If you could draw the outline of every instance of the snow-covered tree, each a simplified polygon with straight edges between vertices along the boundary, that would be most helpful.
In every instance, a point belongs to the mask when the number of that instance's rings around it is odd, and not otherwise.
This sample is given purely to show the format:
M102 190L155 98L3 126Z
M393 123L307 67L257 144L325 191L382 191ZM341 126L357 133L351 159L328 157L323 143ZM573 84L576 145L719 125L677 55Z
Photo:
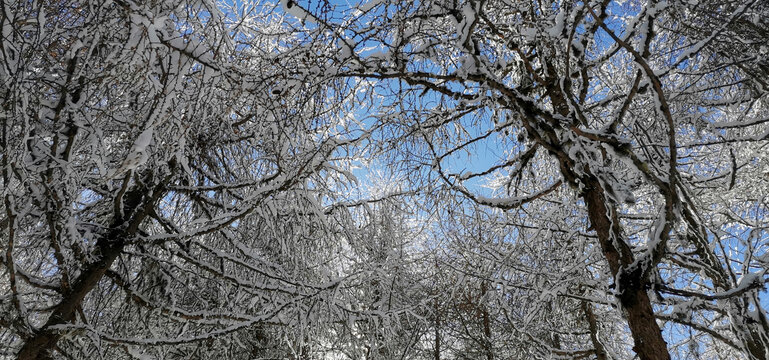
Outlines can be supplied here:
M365 133L353 132L342 122L348 103L345 83L311 70L314 57L334 50L322 45L297 47L298 37L287 29L271 4L237 2L133 1L57 1L4 2L2 13L2 208L3 268L0 346L5 353L23 359L62 357L242 358L300 356L313 349L308 340L325 331L316 324L347 320L338 290L344 281L363 281L335 267L344 241L329 209L344 197L333 194L348 181L344 151Z
M692 356L739 353L759 360L768 358L769 325L758 295L765 283L767 163L762 152L768 144L766 95L767 7L764 2L632 1L434 1L414 2L369 1L334 17L320 15L310 4L288 2L294 14L316 24L305 29L309 35L333 33L340 54L335 58L339 76L370 80L372 91L382 96L375 118L386 141L382 146L415 183L415 189L443 187L448 193L470 199L478 205L513 214L507 244L534 244L541 253L527 259L531 265L542 263L547 274L577 266L592 276L589 309L600 304L613 306L625 318L632 349L641 359L668 359L671 352L687 352ZM566 241L584 252L569 264L558 262L558 251L546 246L554 229L571 229ZM554 290L558 297L585 296L562 282ZM569 345L565 350L551 343L550 357L580 348ZM593 355L603 359L607 354L593 341ZM604 258L598 263L585 263L595 251ZM518 258L522 252L500 251L508 258ZM681 326L695 336L680 336ZM468 249L460 249L457 256L466 256Z
M345 5L331 1L169 0L32 0L3 2L0 12L1 195L0 214L0 351L22 359L47 358L477 358L728 358L769 359L769 322L766 315L769 179L768 34L769 5L764 1L576 1L434 0L414 2L373 0Z

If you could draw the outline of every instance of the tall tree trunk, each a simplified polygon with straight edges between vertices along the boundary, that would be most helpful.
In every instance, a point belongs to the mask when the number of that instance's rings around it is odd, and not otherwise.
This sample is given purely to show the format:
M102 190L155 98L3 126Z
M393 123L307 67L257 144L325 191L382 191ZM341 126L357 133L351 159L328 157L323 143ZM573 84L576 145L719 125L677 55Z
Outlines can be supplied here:
M608 261L611 273L617 283L614 284L619 295L619 299L626 316L634 343L633 349L641 360L669 360L670 356L659 326L656 321L650 299L646 291L647 280L640 266L629 272L623 270L634 262L634 257L628 243L622 237L619 220L615 207L605 196L605 190L598 179L587 165L579 174L573 161L557 141L558 137L549 125L545 125L547 136L535 139L558 158L563 176L572 185L583 184L583 190L581 195L587 206L589 220L598 237L603 254ZM566 118L573 118L566 96L558 78L552 75L547 80L545 87L547 94L552 101L555 112ZM545 67L551 69L552 74L556 74L555 67L545 60ZM573 125L578 126L579 122L574 118ZM532 114L537 112L529 109ZM567 89L571 85L565 84Z
M619 300L626 314L629 326L634 342L633 350L637 353L641 360L670 360L670 355L666 343L662 336L660 328L656 321L650 299L645 288L647 281L643 276L640 268L630 272L624 272L623 268L633 263L634 258L630 248L621 237L619 222L616 211L613 207L607 207L607 201L603 195L604 191L595 177L589 177L588 186L582 195L587 205L589 219L598 236L602 251L609 264L611 273L618 282L614 285L619 293Z
M547 149L558 159L562 173L567 182L574 186L581 185L583 189L581 195L587 206L589 218L592 228L596 231L603 254L609 264L611 275L619 281L615 285L619 293L619 299L626 316L634 343L633 349L641 360L670 360L670 355L667 350L667 345L661 334L661 330L656 321L650 299L645 288L648 284L639 266L632 273L622 270L633 263L634 257L628 244L622 237L616 209L606 198L600 182L586 166L579 175L575 171L575 164L559 143L551 139L559 139L550 127L544 124L525 123L528 132L534 136L534 140ZM553 91L550 95L554 102L556 110L560 108L563 116L568 116L568 108L556 105L564 101L558 98ZM544 136L538 135L533 126L540 126L545 132ZM533 104L520 103L526 112L527 105L533 108ZM531 115L536 113L535 109L530 111ZM532 120L537 121L533 115Z

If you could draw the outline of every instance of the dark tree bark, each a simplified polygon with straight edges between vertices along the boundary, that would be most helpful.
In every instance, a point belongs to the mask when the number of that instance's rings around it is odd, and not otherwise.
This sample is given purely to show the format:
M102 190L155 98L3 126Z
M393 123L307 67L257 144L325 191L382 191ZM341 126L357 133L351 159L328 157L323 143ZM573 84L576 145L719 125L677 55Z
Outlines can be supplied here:
M634 259L628 244L621 238L619 223L615 208L607 208L607 203L600 185L596 179L591 179L590 186L582 196L588 208L588 215L592 225L598 236L602 251L609 264L611 272L615 279L619 279L618 283L614 284L621 304L626 314L629 326L634 342L633 349L642 360L670 359L670 355L667 349L667 345L661 334L661 330L656 321L650 299L646 291L647 280L642 278L643 272L638 269L629 273L623 270L632 264ZM619 250L616 245L620 246Z
M645 277L647 273L636 267L627 272L635 260L627 241L623 240L616 208L605 194L605 190L593 170L586 166L582 169L576 169L576 165L559 142L552 126L562 126L555 123L547 124L534 105L514 96L515 101L528 118L527 127L534 140L550 151L558 160L561 172L568 183L576 188L582 187L581 196L587 207L587 214L592 229L596 232L602 252L609 265L611 275L619 281L614 285L626 317L634 343L633 349L642 360L669 360L670 356L659 326L656 321L650 299L646 291L648 281ZM568 118L573 116L558 78L551 75L545 85L546 92L552 101L554 110L561 116ZM555 69L546 62L546 68ZM579 123L575 118L574 123Z

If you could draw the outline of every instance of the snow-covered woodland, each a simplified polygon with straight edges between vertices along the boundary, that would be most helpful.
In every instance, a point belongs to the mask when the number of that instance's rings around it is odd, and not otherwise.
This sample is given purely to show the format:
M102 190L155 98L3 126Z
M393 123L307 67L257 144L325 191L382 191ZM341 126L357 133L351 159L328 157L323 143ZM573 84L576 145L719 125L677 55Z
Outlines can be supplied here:
M769 360L769 273L769 2L762 0L370 0L3 0L0 6L0 359L736 359Z

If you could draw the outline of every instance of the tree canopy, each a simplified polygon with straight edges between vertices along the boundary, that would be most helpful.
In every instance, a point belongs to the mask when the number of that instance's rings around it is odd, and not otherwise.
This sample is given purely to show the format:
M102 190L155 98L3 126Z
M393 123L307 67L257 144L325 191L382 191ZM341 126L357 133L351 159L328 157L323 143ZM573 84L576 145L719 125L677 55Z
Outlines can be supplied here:
M769 359L768 282L769 276L769 3L758 0L579 1L457 0L339 2L324 0L11 0L0 8L0 116L2 120L0 178L0 355L18 359L253 358L330 359Z

